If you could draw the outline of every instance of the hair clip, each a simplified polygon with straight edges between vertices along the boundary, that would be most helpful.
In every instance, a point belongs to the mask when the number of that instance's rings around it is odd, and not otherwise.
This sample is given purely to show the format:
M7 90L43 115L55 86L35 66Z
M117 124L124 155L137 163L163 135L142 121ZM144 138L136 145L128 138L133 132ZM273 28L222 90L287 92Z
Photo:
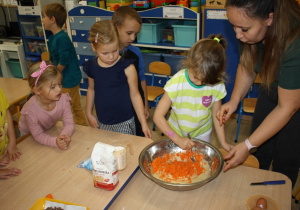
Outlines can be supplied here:
M220 42L220 39L216 37L213 39L215 40L219 42Z
M39 79L42 74L48 67L52 66L54 65L48 65L44 62L46 61L42 61L40 65L40 70L31 74L30 76L33 77L37 77L36 81L35 82L35 88Z
M97 43L98 42L98 38L99 34L97 33L95 37L95 43Z

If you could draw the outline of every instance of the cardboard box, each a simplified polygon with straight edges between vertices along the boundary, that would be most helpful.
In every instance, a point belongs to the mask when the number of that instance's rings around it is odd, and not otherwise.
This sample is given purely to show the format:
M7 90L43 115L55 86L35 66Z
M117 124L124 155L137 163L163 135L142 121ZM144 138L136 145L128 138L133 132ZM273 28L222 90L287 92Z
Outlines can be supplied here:
M206 0L206 6L210 6L209 7L211 6L216 7L225 8L226 0Z

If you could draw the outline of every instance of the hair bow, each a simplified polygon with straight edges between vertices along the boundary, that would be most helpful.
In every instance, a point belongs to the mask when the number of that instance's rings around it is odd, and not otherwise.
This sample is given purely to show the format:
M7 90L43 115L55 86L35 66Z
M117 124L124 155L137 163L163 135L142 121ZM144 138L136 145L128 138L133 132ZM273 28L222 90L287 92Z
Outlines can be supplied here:
M36 81L35 82L35 88L39 79L42 74L48 67L52 66L54 65L48 65L44 62L46 61L42 61L40 65L40 70L35 72L31 74L31 77L37 77Z

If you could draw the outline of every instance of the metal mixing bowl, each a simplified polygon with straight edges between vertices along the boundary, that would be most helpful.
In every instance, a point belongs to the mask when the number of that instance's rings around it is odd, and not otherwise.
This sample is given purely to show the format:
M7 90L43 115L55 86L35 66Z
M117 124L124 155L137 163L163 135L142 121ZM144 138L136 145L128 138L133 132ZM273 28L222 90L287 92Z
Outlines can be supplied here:
M202 181L197 182L193 183L184 184L170 183L156 178L152 175L150 163L157 157L162 156L166 153L170 154L175 152L176 153L184 151L179 147L170 139L166 139L164 140L156 141L146 147L142 151L139 156L139 166L144 175L159 185L163 187L171 190L180 191L192 190L200 187L214 179L219 175L223 168L224 162L222 155L219 150L209 143L200 140L192 139L195 143L195 147L193 148L193 152L200 153L204 155L204 159L208 162L211 168L211 172L210 177ZM211 167L214 161L215 167L213 168Z

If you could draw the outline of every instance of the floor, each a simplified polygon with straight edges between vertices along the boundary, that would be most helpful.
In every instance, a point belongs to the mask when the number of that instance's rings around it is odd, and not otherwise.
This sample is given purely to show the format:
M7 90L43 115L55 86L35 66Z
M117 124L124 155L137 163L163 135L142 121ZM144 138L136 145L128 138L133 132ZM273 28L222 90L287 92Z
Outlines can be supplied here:
M225 125L226 140L230 143L233 144L237 144L235 143L234 142L236 133L237 121L236 119L230 119ZM239 136L238 141L242 141L248 137L250 133L251 121L249 120L242 120L240 128ZM167 138L164 136L162 136L162 134L158 128L156 128L155 131L152 131L152 139L155 141ZM220 148L215 131L213 130L211 138L211 144L217 147L218 148ZM148 120L148 125L151 130L152 130L153 123L152 118L154 110L154 108L150 108L150 112L151 116ZM294 201L294 199L292 199L292 210L300 210L300 201L297 205ZM86 100L86 96L81 96L81 101L83 109L85 109ZM300 170L298 178L299 177L296 184L294 188L295 189L293 192L297 189L300 188Z

